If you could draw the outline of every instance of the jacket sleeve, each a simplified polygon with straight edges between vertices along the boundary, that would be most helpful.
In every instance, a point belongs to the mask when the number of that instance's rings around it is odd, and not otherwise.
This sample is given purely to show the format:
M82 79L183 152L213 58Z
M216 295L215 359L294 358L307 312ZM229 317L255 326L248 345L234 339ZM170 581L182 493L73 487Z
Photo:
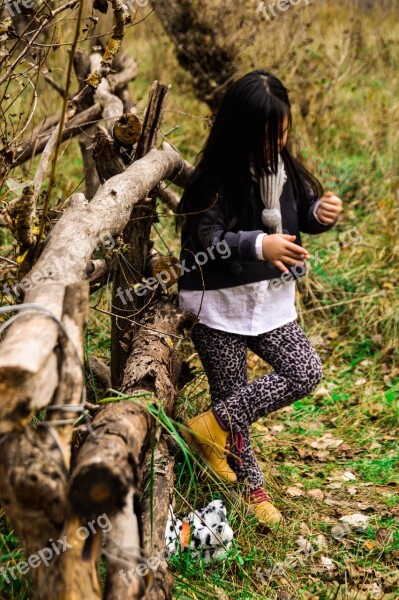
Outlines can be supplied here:
M339 219L339 214L337 217L332 223L322 223L316 216L316 211L321 199L315 193L307 182L305 182L305 186L307 187L309 196L311 198L310 205L307 210L302 208L300 204L298 213L299 221L299 228L301 232L312 234L320 234L333 228Z
M251 261L257 261L261 260L259 253L259 234L266 235L261 229L248 231L240 230L238 232L226 231L226 226L225 217L223 209L223 200L220 194L218 199L208 210L201 213L199 220L199 236L203 249L213 246L218 250L223 248L224 255L226 259L225 250L229 249L230 253L227 258Z

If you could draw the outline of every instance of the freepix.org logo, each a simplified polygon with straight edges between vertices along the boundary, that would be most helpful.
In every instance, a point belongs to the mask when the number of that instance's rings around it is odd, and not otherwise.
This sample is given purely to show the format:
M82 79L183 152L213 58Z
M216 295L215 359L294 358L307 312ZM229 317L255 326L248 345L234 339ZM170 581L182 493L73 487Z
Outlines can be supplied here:
M286 12L291 8L299 5L300 4L307 6L310 4L310 0L278 0L275 2L271 3L266 6L266 2L262 1L258 4L257 15L262 15L266 20L270 21L278 16L278 13Z
M15 571L22 575L27 574L32 569L36 569L42 564L47 568L53 559L76 545L77 541L68 540L67 535L63 535L59 540L48 539L49 545L38 550L24 560L18 562L7 569L4 567L0 567L0 574L5 580L7 584L11 584L11 579L15 581L19 578ZM93 519L85 524L88 526L80 526L75 532L75 537L79 540L84 541L92 534L96 533L99 528L102 532L107 533L112 529L112 525L105 512L97 517L97 519Z
M194 256L194 260L195 264L190 267L186 266L186 259L183 259L181 263L172 264L171 261L167 263L168 268L159 272L153 277L148 277L139 284L134 287L130 287L123 290L120 286L116 291L116 295L119 298L123 305L127 305L128 301L133 301L132 293L140 296L144 296L150 291L154 291L159 285L166 291L168 283L171 281L171 273L177 281L179 275L195 270L198 266L200 267L210 260L216 260L215 251L219 254L222 260L231 257L231 251L225 239L224 240L216 243L216 244L206 248L206 251L199 251ZM178 271L175 271L174 267L177 267ZM128 299L126 301L125 294Z
M5 7L11 17L13 17L22 12L22 9L33 9L38 8L38 0L6 0ZM138 8L143 8L149 6L149 0L125 0L124 4L129 8L131 12L136 12Z

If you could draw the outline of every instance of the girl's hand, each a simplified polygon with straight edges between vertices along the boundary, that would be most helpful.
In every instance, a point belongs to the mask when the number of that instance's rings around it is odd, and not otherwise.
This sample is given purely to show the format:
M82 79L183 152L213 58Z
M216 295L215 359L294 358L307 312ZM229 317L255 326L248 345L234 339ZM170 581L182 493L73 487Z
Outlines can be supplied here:
M317 217L325 224L330 224L334 222L336 218L340 215L343 210L342 200L334 195L332 191L327 191L322 197L316 212Z
M293 241L296 237L295 235L283 234L272 234L268 235L265 235L262 241L262 250L264 258L271 262L283 272L288 272L287 267L282 263L284 262L293 265L304 265L303 261L299 260L301 258L309 259L309 252L304 248L293 243Z

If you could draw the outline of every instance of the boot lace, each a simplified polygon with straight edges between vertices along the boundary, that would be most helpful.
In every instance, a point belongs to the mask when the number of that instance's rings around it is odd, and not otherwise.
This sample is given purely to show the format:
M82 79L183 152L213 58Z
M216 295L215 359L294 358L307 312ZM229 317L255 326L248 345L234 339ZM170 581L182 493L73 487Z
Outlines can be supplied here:
M259 488L251 492L251 496L253 500L253 502L257 504L265 501L270 502L271 502L271 498L268 493L264 488Z
M242 451L244 447L244 438L241 430L234 435L233 440L234 457L236 458L238 463L241 468L243 464L241 457ZM231 449L231 435L229 435L227 441L226 449L230 451Z
M243 463L243 462L241 458L241 454L244 447L244 440L243 435L241 431L240 431L235 434L234 439L234 446L236 450L236 453L239 466L242 467Z

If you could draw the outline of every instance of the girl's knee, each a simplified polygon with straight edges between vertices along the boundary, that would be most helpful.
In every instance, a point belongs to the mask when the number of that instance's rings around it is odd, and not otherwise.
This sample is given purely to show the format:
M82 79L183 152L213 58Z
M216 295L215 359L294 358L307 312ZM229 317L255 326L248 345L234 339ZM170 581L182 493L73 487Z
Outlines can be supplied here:
M309 356L308 360L303 362L300 369L297 369L295 373L293 373L292 377L295 382L295 385L303 396L311 394L323 379L323 366L320 358L317 353L314 353Z
M319 357L316 353L310 357L309 362L307 368L307 375L308 385L307 394L313 392L315 388L319 385L323 378L323 366Z

